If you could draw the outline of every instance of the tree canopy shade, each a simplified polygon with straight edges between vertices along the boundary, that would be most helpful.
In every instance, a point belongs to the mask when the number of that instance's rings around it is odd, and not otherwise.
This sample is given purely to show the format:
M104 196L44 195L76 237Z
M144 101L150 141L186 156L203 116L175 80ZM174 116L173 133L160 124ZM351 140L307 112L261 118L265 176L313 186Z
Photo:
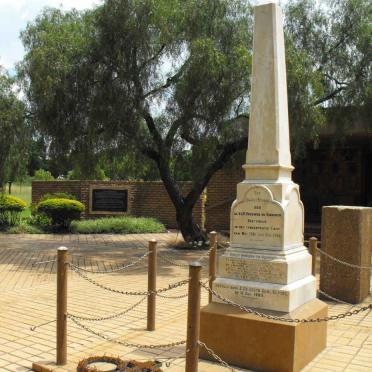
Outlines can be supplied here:
M26 127L24 105L18 98L15 92L14 79L10 78L6 72L0 67L0 188L2 188L7 181L13 181L23 171L26 164L27 156L27 151L25 151L27 147L28 131Z
M109 155L113 159L127 154L126 159L145 157L153 161L177 211L177 220L185 240L202 240L206 238L192 218L192 209L213 174L247 146L252 39L252 14L249 2L240 0L106 0L102 6L84 13L47 9L23 32L22 39L27 52L19 70L37 129L49 138L51 156L65 154L73 157L84 171L92 174L100 157ZM316 53L318 40L340 38L344 49L350 51L360 34L356 31L353 38L346 37L352 27L360 27L367 36L368 1L364 0L339 1L333 8L317 9L310 0L289 1L287 12L287 61L289 102L294 151L298 153L308 140L316 137L319 127L324 121L323 108L327 105L350 104L346 97L353 84L338 90L337 83L343 73L342 82L353 82L357 71L362 70L364 86L369 78L360 57L357 61L339 54L330 54L325 62L321 53ZM181 165L192 178L193 188L183 197L175 181L186 172L178 172ZM352 25L345 26L356 8L363 7L361 19L354 15ZM362 40L360 54L369 52L368 46ZM359 90L361 99L358 104L365 103L362 85ZM327 41L329 47L334 43Z

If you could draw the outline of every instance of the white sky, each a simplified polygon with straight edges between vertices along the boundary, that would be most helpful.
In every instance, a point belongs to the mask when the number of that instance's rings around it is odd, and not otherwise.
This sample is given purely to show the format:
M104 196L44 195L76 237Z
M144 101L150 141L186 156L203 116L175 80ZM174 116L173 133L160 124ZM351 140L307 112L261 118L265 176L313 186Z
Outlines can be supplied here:
M66 10L73 8L81 10L83 9L92 8L96 5L100 4L103 0L0 0L0 65L5 67L11 74L14 70L15 63L21 60L24 54L24 50L19 37L20 32L26 27L27 23L33 20L41 11L45 6L54 7L61 7ZM276 2L285 3L286 0L253 0L252 4L260 4L270 2Z
M54 7L61 7L66 10L72 8L76 8L80 10L90 8L100 3L100 0L0 0L0 64L11 72L16 62L20 61L23 57L24 53L23 47L19 37L20 32L26 27L27 23L33 20L41 11L45 6Z

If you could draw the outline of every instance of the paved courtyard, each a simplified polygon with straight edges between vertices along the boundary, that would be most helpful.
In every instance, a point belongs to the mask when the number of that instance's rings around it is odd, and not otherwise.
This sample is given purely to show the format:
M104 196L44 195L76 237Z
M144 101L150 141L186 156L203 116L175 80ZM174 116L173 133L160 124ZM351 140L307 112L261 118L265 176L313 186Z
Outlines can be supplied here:
M164 348L140 349L134 346L114 344L81 328L71 320L68 321L68 365L62 368L52 367L55 359L55 343L56 265L55 261L57 246L68 246L72 263L80 267L101 271L109 271L141 257L147 250L149 240L156 239L161 250L158 271L158 288L166 287L170 284L187 278L188 270L186 264L203 255L206 251L171 251L168 247L181 239L176 233L163 234L119 235L0 235L0 371L30 371L33 362L51 366L55 371L75 371L77 362L84 357L100 354L118 355L126 359L149 360L156 359L162 361L164 371L184 371L185 345ZM77 322L106 337L123 341L128 344L166 344L185 340L187 299L181 295L186 294L187 286L181 286L163 295L182 298L171 298L157 297L156 332L146 332L146 301L140 296L126 296L104 290L88 282L72 271L69 276L68 303L68 312L90 318L104 317L121 312L137 304L133 309L123 316L98 322L83 320ZM328 323L328 347L304 371L372 371L372 313L367 311L351 317ZM90 277L111 288L123 291L144 291L147 287L147 258L138 264L124 271L105 274L86 274ZM200 360L199 371L222 371L227 369L220 365ZM351 306L329 302L329 314L333 315L350 310ZM207 277L207 260L204 258L203 279ZM202 305L207 303L207 293L202 290ZM30 327L44 324L34 330ZM371 295L365 302L372 302Z

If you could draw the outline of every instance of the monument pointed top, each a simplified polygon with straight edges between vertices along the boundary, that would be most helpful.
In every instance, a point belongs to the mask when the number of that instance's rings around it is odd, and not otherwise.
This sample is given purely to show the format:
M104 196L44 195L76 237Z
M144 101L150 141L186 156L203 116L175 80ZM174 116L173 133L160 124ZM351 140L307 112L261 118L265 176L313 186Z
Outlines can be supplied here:
M291 177L291 160L289 138L286 70L282 13L279 5L271 1L255 7L252 78L251 104L249 130L249 138L247 156L245 168L247 179L276 180Z

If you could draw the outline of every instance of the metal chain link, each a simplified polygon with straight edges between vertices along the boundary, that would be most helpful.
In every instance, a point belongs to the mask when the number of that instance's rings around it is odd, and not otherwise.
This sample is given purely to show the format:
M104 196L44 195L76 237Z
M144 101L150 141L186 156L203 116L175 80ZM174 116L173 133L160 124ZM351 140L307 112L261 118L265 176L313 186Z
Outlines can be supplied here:
M199 341L198 342L199 346L200 346L204 347L209 354L223 366L228 369L229 369L233 372L236 370L232 367L220 357L210 348L203 342Z
M341 304L349 305L354 307L355 306L357 305L353 304L352 304L339 299L334 297L319 289L318 288L318 292L328 298L332 300Z
M140 349L147 349L168 348L186 344L186 340L178 341L166 344L145 344L127 343L129 342L113 339L97 331L91 329L85 325L84 325L77 320L69 316L69 317L76 325L90 333L99 337L107 341L111 342L127 347L134 347Z
M151 294L156 294L168 291L169 290L182 286L188 283L190 279L187 279L174 283L168 285L168 287L163 288L153 291L123 291L111 288L99 283L82 273L69 264L72 270L82 278L87 281L96 286L108 291L118 294L126 295L130 295L147 296Z
M281 321L289 323L314 323L330 321L336 320L355 315L363 311L372 310L372 304L367 305L354 310L343 313L322 318L310 319L293 319L284 317L280 317L266 314L258 312L258 311L236 303L229 299L223 297L218 293L204 284L205 283L200 282L201 286L208 291L218 298L222 301L235 307L243 311L244 312L252 314L267 319Z
M158 297L170 299L180 299L188 297L188 293L181 295L170 296L172 295L165 295L157 294ZM209 282L209 278L203 283L206 284Z
M54 259L53 260L41 261L33 263L32 264L31 266L34 266L43 264L47 264L52 262L56 262L58 260Z
M321 254L329 258L334 261L349 267L353 268L371 270L372 268L372 266L361 266L349 263L341 260L329 254L317 247L316 250Z
M188 293L181 295L173 295L175 296L169 295L165 295L157 294L158 297L170 299L180 299L188 297Z
M75 269L90 273L99 274L112 273L122 271L134 266L141 262L142 260L148 256L150 252L146 252L136 260L126 265L122 266L118 268L106 270L93 270L84 268L70 263L70 266L75 268Z
M190 263L179 263L169 256L173 255L171 254L161 254L165 251L161 252L159 252L159 258L164 262L172 264L179 267L189 267ZM194 261L200 263L209 256L212 250L212 246L211 248L210 248L203 254L197 259ZM226 248L221 246L221 247L225 249L221 252L216 252L220 254L219 255L223 254Z
M160 255L158 256L163 263L169 263L175 266L184 268L189 266L189 264L179 263L174 260L174 259L169 257L169 255L158 254Z
M130 307L123 311L119 313L114 314L104 317L99 317L95 318L91 317L86 317L69 313L68 314L69 317L72 318L79 320L92 321L101 321L110 320L121 317L122 316L128 313L138 306L146 299L148 298L145 295L142 299Z

